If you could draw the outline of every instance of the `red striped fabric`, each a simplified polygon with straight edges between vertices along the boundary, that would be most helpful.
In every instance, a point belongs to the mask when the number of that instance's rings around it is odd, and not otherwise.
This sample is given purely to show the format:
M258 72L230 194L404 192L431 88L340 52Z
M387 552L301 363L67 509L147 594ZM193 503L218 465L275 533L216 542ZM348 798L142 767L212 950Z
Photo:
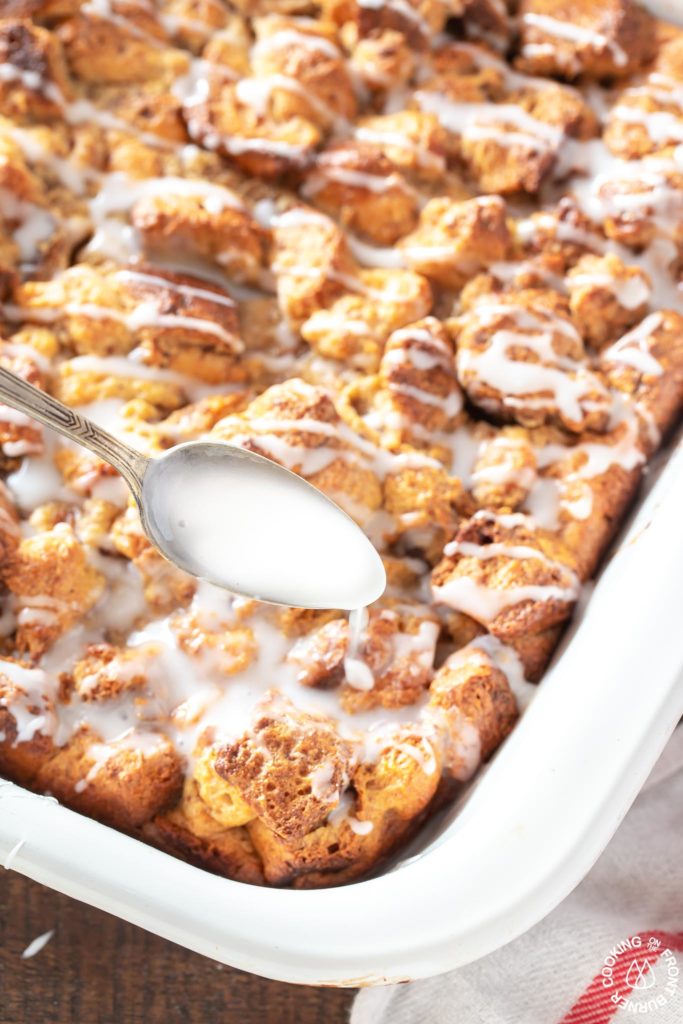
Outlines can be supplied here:
M612 1001L611 997L616 990L622 995L627 995L632 991L634 983L627 982L627 974L633 959L632 952L628 951L618 955L612 969L613 986L605 987L603 974L599 971L583 994L558 1024L607 1024L619 1008L619 1004ZM666 949L683 951L683 932L671 933L655 930L637 933L642 945L636 950L639 963L649 965L655 963ZM648 949L648 943L650 939L659 940L660 946L655 949ZM637 936L630 936L631 941Z

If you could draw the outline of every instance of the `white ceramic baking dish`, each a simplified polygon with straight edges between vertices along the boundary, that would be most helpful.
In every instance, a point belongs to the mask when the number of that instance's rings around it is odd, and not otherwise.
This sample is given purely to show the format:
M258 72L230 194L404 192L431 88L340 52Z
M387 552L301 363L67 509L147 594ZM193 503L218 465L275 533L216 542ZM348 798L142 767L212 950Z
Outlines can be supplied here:
M573 633L519 724L457 812L423 850L379 877L342 888L312 891L262 889L213 876L12 784L0 781L0 861L44 884L117 915L197 951L244 970L292 982L341 985L371 984L429 976L475 959L514 938L549 912L580 881L607 843L643 783L683 711L681 612L683 605L683 449L678 446L603 573Z
M679 445L634 518L525 715L465 798L420 840L421 849L379 877L337 889L302 891L264 889L218 878L8 782L0 780L0 863L55 889L114 914L198 952L247 971L289 982L352 986L395 982L433 975L479 958L521 934L553 909L584 876L604 848L647 777L683 711L683 450ZM647 5L659 16L682 21L683 0L653 0Z

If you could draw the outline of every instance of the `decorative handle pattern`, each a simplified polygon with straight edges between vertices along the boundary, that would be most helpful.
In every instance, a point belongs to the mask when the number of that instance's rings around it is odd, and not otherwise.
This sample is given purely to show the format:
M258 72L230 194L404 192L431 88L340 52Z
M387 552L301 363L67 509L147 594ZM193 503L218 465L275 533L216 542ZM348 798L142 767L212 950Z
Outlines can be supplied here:
M50 395L42 391L5 368L0 367L0 401L16 409L87 448L116 469L125 479L136 498L140 497L142 480L148 459L75 410L66 406Z

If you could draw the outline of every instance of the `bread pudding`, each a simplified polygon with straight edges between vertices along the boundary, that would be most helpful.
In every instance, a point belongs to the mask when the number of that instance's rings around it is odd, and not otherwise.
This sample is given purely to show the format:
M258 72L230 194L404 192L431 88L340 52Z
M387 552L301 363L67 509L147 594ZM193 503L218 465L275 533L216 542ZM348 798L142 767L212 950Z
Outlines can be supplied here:
M371 873L469 780L512 730L637 489L648 460L675 426L683 401L683 32L621 0L232 0L4 0L0 5L0 364L81 411L148 456L200 437L244 447L299 473L342 506L368 534L384 559L389 585L381 600L352 614L276 606L237 597L182 573L150 546L123 482L110 466L0 405L0 643L0 773L213 872L244 882L305 888L345 883Z

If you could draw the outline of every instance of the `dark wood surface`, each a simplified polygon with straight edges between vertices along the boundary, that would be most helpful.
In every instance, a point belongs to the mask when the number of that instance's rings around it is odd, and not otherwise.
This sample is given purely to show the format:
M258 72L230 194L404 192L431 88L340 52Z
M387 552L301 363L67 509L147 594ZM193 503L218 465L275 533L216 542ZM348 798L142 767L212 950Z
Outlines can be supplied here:
M353 993L348 990L306 988L265 980L220 965L104 913L57 894L17 874L0 869L0 1024L177 1024L333 1024L346 1022ZM21 955L31 941L52 928L56 931L50 942L32 959L22 960Z

